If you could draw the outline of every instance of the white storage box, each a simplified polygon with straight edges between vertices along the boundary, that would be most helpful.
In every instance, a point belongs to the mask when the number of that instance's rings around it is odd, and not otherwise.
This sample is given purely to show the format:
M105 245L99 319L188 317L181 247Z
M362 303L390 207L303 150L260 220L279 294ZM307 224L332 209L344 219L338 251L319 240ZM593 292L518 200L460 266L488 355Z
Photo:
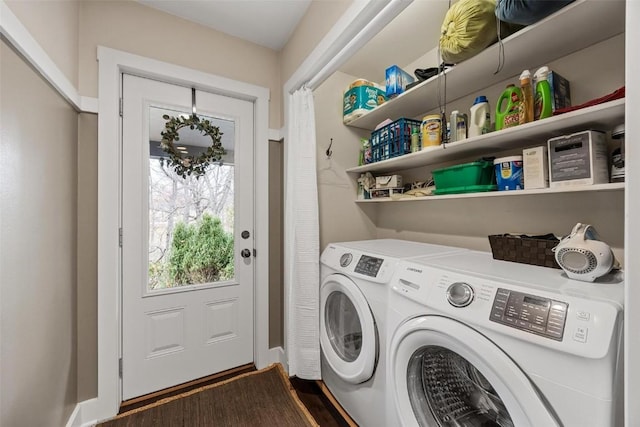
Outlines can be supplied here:
M564 136L548 139L548 146L549 172L550 187L554 188L572 185L587 185L609 183L608 170L608 157L607 146L604 133L598 131L588 130Z
M547 146L540 146L523 150L523 164L524 186L525 189L537 189L546 188L549 186L548 171Z
M389 176L380 176L376 177L376 188L382 189L383 188L398 188L403 187L402 179L402 175L393 175Z

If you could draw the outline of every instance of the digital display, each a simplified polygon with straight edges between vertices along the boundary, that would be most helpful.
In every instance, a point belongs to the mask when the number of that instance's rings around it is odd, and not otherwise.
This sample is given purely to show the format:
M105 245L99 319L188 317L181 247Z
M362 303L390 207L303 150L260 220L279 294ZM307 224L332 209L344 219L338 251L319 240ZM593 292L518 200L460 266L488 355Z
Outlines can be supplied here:
M376 277L382 265L384 260L380 258L377 258L365 255L362 255L359 260L355 268L355 272L372 277Z
M548 300L544 300L535 298L528 296L524 296L523 301L523 302L541 307L548 308L549 304Z

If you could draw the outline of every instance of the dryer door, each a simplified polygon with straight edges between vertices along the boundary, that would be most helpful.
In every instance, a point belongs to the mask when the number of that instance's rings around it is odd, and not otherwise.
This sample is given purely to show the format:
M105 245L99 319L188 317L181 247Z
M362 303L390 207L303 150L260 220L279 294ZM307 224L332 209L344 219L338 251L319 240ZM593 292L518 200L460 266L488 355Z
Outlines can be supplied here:
M526 376L508 355L482 334L455 320L439 316L423 316L408 321L398 328L392 339L389 382L395 397L395 407L402 426L472 426L487 425L505 427L550 427L561 425Z
M378 341L376 325L370 308L365 297L353 281L345 276L337 274L333 274L325 278L321 286L320 299L320 341L323 354L330 367L340 378L352 384L358 384L366 381L373 376L378 354Z

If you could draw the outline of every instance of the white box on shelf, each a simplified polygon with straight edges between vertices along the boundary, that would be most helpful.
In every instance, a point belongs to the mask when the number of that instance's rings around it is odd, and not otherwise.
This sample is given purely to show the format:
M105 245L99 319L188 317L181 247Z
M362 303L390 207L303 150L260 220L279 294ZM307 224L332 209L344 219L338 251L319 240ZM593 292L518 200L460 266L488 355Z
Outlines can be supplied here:
M402 175L391 175L387 176L380 176L376 177L376 188L380 189L387 188L399 188L403 186L402 179Z
M539 147L528 148L523 150L523 163L524 185L524 189L536 189L547 188L549 185L549 181L547 153L547 146L537 146Z
M608 170L608 152L604 133L598 131L589 130L567 135L548 139L549 180L551 189L571 185L587 185L609 183Z

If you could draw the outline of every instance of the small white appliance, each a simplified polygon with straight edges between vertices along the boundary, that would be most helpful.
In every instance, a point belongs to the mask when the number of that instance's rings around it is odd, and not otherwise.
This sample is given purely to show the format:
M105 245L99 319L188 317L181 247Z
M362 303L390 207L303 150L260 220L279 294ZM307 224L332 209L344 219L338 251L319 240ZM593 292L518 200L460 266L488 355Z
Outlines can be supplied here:
M617 267L617 262L611 248L605 243L601 241L594 227L586 224L578 223L569 235L563 238L554 249L556 262L566 273L571 278L584 281L592 282L598 278L610 272L612 268Z
M385 426L386 414L386 403L385 360L387 341L386 319L389 284L399 260L415 257L436 256L465 251L463 249L391 239L372 240L329 244L321 256L320 321L320 336L322 355L322 377L325 384L340 404L359 425L365 427Z
M388 415L387 426L474 426L487 425L505 427L599 426L609 427L622 425L622 353L621 348L623 297L623 283L620 276L605 284L588 284L569 279L548 268L494 260L490 253L471 251L430 260L415 259L401 262L394 277L388 307L389 351L387 357Z

